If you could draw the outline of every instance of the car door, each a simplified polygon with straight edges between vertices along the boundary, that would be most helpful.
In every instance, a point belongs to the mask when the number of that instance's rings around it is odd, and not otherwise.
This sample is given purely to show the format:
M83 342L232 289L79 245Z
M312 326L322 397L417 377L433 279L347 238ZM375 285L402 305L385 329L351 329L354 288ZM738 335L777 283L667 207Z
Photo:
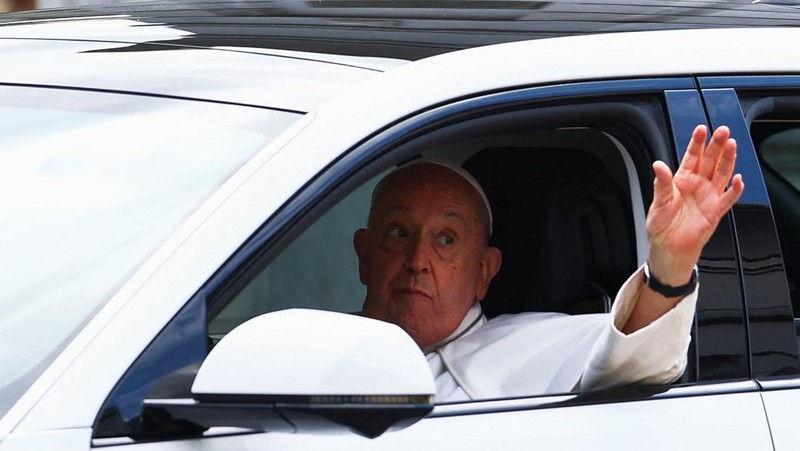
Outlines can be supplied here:
M705 252L700 266L703 285L690 370L675 387L633 388L581 394L533 394L522 399L490 400L438 405L425 419L406 429L369 440L352 434L330 435L270 433L240 435L202 442L204 447L228 446L229 441L244 449L268 447L306 449L314 446L336 449L383 446L390 449L420 446L439 448L454 442L461 448L480 449L498 440L512 447L536 442L547 448L590 448L602 443L611 445L622 432L633 430L629 443L616 445L634 448L655 436L662 447L688 449L724 444L732 449L768 449L770 442L757 385L747 379L741 294L737 289L734 250L731 226L726 221ZM679 156L677 140L684 141L693 123L703 120L700 98L690 78L582 83L513 90L442 106L426 114L437 122L417 116L386 130L330 168L318 181L334 187L362 179L349 159L376 157L393 161L418 152L433 152L438 155L469 151L471 158L502 168L497 162L487 163L487 154L503 154L513 142L514 166L539 153L566 152L571 166L548 168L564 178L581 153L591 147L597 158L623 179L629 200L629 233L608 235L618 254L623 254L623 242L631 248L628 262L609 262L608 273L630 271L643 261L645 245L641 237L649 174L639 174L655 157L675 162ZM329 248L340 232L346 235L359 224L341 225L354 214L350 196L313 223L299 236L288 231L282 238L266 238L278 231L268 226L250 240L267 244L245 246L203 290L214 294L198 304L209 317L209 334L222 335L253 313L298 306L353 311L358 309L357 289L347 285L333 290L341 299L307 289L327 275L324 264L312 271L302 255L341 264L350 237L339 238L345 245ZM336 190L312 185L311 193L298 196L289 212L305 211L305 217L321 214L304 203L328 204L317 196L336 196ZM275 285L299 266L310 272L284 288ZM336 274L354 282L356 261L349 268L335 268ZM112 429L111 413L95 424L95 433ZM165 353L174 359L175 352L170 350L150 361L146 353L137 365L150 368ZM181 449L185 441L178 440L142 447ZM365 199L373 183L371 178L354 193ZM96 435L95 444L113 443L114 437ZM112 398L104 407L108 414L122 398ZM569 237L551 237L562 240L561 252L567 252ZM544 212L553 207L529 197ZM429 131L410 141L406 139L420 129ZM666 128L666 116L677 128ZM303 229L310 220L305 218L298 221ZM685 434L671 432L678 424ZM558 190L557 182L549 181L552 190ZM251 293L269 291L266 296ZM573 272L580 267L572 261Z
M800 142L797 135L800 114L800 76L786 76L717 77L700 80L713 122L733 124L741 138L740 150L742 170L748 177L749 200L746 209L734 212L748 310L753 376L762 388L762 393L776 450L797 448L794 433L796 422L791 410L798 399L798 380L797 318L800 307L797 289L798 281L796 222L798 194L796 172Z
M601 310L625 277L645 261L647 245L643 219L652 194L652 161L662 159L674 168L694 124L706 122L701 97L691 77L639 77L633 72L601 81L562 81L561 75L530 72L535 63L519 61L519 54L551 55L556 49L525 43L457 53L404 66L354 89L311 114L271 144L270 158L248 169L154 270L113 318L109 319L14 429L8 446L71 441L72 448L113 446L135 449L303 449L404 448L408 447L478 449L495 446L595 449L599 447L681 449L772 449L772 444L757 383L750 380L744 311L732 224L725 219L702 256L700 267L702 286L689 368L682 380L668 386L625 388L583 393L531 394L525 397L441 404L417 423L371 440L349 432L334 435L234 429L191 431L172 418L147 418L141 404L157 388L177 397L190 394L192 378L205 358L207 346L249 318L265 312L299 306L344 311L357 310L363 293L351 282L357 279L356 266L347 253L350 229L364 219L371 188L383 172L416 154L430 154L473 166L475 172L488 167L539 170L538 160L554 165L542 174L547 188L508 198L509 225L542 212L558 235L546 240L564 254L572 242L590 248L588 261L576 259L554 263L557 277L600 300L589 305L547 303L547 308L579 314ZM570 235L562 214L568 198L583 206L586 197L600 214L587 216L588 223L600 225L607 235ZM492 315L539 308L525 299L496 310ZM91 379L97 390L83 390L78 398L71 387ZM488 183L503 183L506 171L487 171ZM505 235L514 243L533 229L523 228ZM585 177L574 177L575 167L586 166ZM122 324L140 325L135 337ZM540 180L524 171L517 180ZM570 278L575 272L587 275L575 284ZM463 74L459 84L450 82L456 74ZM530 274L523 258L520 273ZM512 289L521 280L509 275Z

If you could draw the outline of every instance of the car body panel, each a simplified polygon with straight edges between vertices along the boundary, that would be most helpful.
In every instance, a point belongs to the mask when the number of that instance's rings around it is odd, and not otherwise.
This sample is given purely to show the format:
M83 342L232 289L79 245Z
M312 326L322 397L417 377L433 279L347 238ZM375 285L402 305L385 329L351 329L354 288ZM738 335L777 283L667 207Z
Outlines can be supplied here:
M373 54L365 59L263 51L244 52L239 45L212 50L192 48L203 36L178 25L143 25L128 17L82 21L88 26L81 37L68 38L71 26L43 21L50 29L47 40L37 41L36 24L0 26L0 50L16 52L21 63L1 72L0 83L56 86L142 93L263 106L310 113L268 145L221 187L124 285L0 422L0 451L37 448L86 449L90 446L91 427L109 392L160 330L247 240L330 167L391 126L441 107L512 89L610 80L623 84L630 79L730 74L800 73L800 47L766 45L777 42L800 42L800 29L765 28L673 31L585 36L494 45L445 54L407 64L395 58L384 60ZM645 442L662 449L725 447L732 449L771 449L769 430L757 386L751 383L746 392L533 410L523 409L502 413L495 407L485 412L433 416L404 431L390 433L374 442L355 436L252 434L136 445L143 449L230 449L233 444L243 448L324 446L329 448L388 447L450 447L458 436L459 448L497 446L493 434L502 430L511 446L564 447L563 437L584 426L573 447L589 449L624 432L635 436L621 448L639 449ZM82 69L60 73L42 70L53 60L25 59L25 53L57 48L70 54L58 63ZM213 69L214 81L199 85L194 73ZM284 83L308 79L308 91ZM736 58L724 51L697 50L736 48ZM642 424L632 431L627 422L633 417ZM262 75L276 70L280 68L271 79ZM663 429L665 422L680 428Z
M88 449L91 442L91 428L76 428L41 432L29 434L17 434L4 438L0 443L0 450L7 451L40 450L56 449L69 450Z
M352 65L317 61L297 54L291 57L259 54L230 50L197 49L162 46L139 52L124 52L129 43L89 40L74 41L4 38L0 40L0 51L15 64L3 64L0 83L65 87L100 90L141 93L261 106L297 112L307 112L343 88L359 83L381 72L375 69L365 69ZM133 26L132 21L125 19L113 19L121 27ZM48 69L54 65L74 68L68 71L53 71ZM37 58L25 58L34 53ZM8 26L0 31L11 31Z
M648 448L658 450L723 448L733 450L772 450L772 443L760 395L754 392L691 398L678 398L663 400L588 406L552 408L540 410L514 410L428 418L405 430L389 433L372 440L353 435L271 434L251 434L204 440L166 442L136 445L139 450L180 450L184 449L219 450L227 446L245 450L271 449L292 450L322 449L339 450L384 449L389 450L406 450L410 448L484 450L498 445L498 433L502 436L503 445L513 449L522 449L534 446L540 449L598 450L598 444L614 443L616 450L640 450L645 442Z
M800 390L797 389L797 384L795 384L795 388L791 390L782 389L765 391L762 395L765 408L767 412L770 429L773 437L774 447L775 451L785 451L797 448L797 439L796 435L797 427L796 407L800 401Z

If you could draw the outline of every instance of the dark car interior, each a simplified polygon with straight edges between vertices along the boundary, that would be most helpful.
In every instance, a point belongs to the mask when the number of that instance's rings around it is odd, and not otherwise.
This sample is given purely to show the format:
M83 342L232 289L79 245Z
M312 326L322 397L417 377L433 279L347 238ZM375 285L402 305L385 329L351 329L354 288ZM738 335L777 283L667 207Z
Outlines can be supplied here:
M502 313L516 313L528 311L553 311L573 314L608 312L615 292L636 266L635 238L627 179L615 179L614 174L624 174L624 166L613 171L606 170L606 165L623 165L621 158L608 158L604 161L590 151L575 149L523 147L486 148L471 156L463 165L480 181L492 206L496 225L490 243L502 250L503 264L482 304L485 312L490 318Z
M797 144L800 139L800 121L772 120L766 118L752 123L751 133L760 158L762 172L770 200L779 238L788 286L795 318L800 317L800 236L796 233L800 228L800 192L797 185L799 172L800 156L796 151Z

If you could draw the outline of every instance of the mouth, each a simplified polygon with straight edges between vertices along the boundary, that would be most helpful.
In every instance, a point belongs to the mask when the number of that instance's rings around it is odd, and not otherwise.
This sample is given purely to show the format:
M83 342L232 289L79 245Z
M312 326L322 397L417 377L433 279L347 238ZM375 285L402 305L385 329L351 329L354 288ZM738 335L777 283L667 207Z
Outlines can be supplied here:
M432 298L430 294L426 291L415 288L402 288L394 290L395 294L403 298L410 299L422 299L431 300Z

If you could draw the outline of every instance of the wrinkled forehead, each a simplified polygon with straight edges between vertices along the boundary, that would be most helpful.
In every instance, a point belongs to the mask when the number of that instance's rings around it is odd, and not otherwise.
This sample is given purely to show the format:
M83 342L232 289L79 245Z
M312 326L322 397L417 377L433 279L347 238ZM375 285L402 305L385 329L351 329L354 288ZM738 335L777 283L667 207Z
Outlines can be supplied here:
M420 159L412 161L396 169L384 177L375 188L372 197L372 211L376 208L376 201L388 191L415 189L416 184L440 185L443 190L451 190L457 187L474 201L485 218L488 232L491 236L493 221L491 208L488 199L478 181L464 169L452 163L446 162Z

